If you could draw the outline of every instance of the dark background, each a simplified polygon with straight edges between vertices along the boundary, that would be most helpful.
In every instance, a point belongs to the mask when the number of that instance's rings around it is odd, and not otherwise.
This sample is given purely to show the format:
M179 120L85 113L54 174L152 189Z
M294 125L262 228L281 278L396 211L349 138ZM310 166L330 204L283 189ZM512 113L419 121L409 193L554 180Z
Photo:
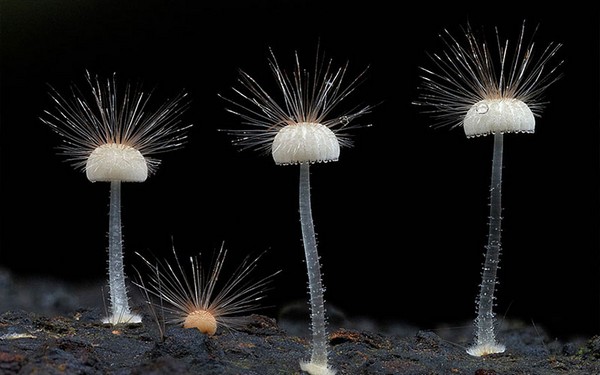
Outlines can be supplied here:
M446 28L456 35L467 22L490 31L498 25L501 35L515 41L524 18L531 32L538 23L538 49L552 42L565 44L559 52L564 77L546 91L547 104L532 136L511 134L505 137L503 247L496 310L500 317L515 318L544 327L557 337L598 334L600 319L598 93L599 12L569 1L559 7L527 8L520 3L443 5L370 2L360 3L305 1L222 1L209 6L202 1L1 1L0 264L18 275L48 276L76 283L105 279L109 186L102 182L93 184L56 154L60 139L38 117L49 107L48 84L65 93L71 81L85 88L84 70L106 77L116 71L119 83L141 81L146 88L154 88L157 102L186 89L192 101L184 121L194 124L185 148L161 156L162 166L145 183L123 185L123 224L127 266L139 264L134 251L170 258L172 244L182 256L200 252L208 256L224 242L233 266L245 256L267 251L257 270L257 276L281 270L268 299L275 311L293 301L308 301L297 201L298 167L275 165L270 157L233 147L230 136L216 129L240 128L239 119L226 112L218 93L229 94L241 68L270 88L273 82L267 65L268 49L273 48L282 66L291 68L295 50L310 68L317 41L338 66L349 60L351 76L370 66L365 82L348 103L382 103L360 121L374 126L354 131L354 148L343 149L339 162L312 167L313 213L317 232L327 301L351 316L402 320L427 328L441 323L462 324L473 319L486 237L492 137L466 139L461 129L431 129L432 119L410 103L416 99L420 65L431 66L426 54L443 48L438 35Z

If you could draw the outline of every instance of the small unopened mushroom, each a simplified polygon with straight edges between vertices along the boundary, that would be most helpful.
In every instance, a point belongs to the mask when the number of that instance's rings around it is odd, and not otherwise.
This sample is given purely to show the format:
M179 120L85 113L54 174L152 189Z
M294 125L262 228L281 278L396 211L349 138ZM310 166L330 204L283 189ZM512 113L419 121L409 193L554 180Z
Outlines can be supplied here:
M205 334L211 336L215 334L219 328L236 329L248 322L247 313L261 309L259 302L265 297L272 279L279 271L262 278L253 280L251 278L262 255L252 258L247 256L228 278L222 273L227 251L222 243L211 265L204 267L199 256L190 257L190 266L188 270L182 265L174 248L173 249L174 263L163 260L150 261L137 253L147 267L149 276L147 277L138 272L139 280L134 282L144 293L147 302L151 308L162 309L166 312L168 324L178 324L187 329L196 329Z

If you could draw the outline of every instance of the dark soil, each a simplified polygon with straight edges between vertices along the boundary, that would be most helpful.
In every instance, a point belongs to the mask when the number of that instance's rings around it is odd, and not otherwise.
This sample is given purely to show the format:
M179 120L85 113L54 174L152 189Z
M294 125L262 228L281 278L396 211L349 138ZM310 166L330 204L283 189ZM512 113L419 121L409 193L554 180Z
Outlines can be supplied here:
M147 311L141 310L145 317L143 324L116 326L105 325L100 322L105 310L92 302L100 293L97 286L67 286L48 280L13 280L6 271L1 279L0 328L0 374L120 374L201 374L205 375L252 374L262 375L279 374L301 374L298 363L309 356L308 322L289 311L276 318L257 314L251 315L247 325L236 331L220 330L211 338L196 330L158 324ZM600 374L600 337L592 337L566 342L551 339L539 328L517 322L503 322L498 339L507 346L506 352L479 358L466 355L465 348L472 338L471 328L424 330L398 322L378 322L367 318L351 319L335 313L330 319L330 361L339 374L429 374L514 375L555 374L584 375Z

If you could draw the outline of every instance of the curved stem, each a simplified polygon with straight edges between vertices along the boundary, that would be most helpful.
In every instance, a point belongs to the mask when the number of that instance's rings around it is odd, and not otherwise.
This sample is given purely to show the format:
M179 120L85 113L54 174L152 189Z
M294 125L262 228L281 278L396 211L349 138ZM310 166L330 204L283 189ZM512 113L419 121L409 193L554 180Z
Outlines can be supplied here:
M122 232L121 217L121 181L111 181L110 186L109 230L109 245L108 249L109 255L108 265L111 311L113 318L120 316L126 316L130 315L127 292L125 282L125 278L123 262Z
M312 344L311 363L327 367L327 338L324 301L319 259L316 242L316 237L314 228L311 208L310 187L310 176L309 163L300 163L300 170L299 193L299 207L304 248L307 268L308 272L311 312Z
M496 283L496 276L501 249L501 191L502 179L503 133L494 133L494 145L492 165L492 171L490 191L490 208L488 241L487 245L478 301L478 309L476 321L477 329L477 335L476 337L477 345L497 345L494 332L495 322L493 307L495 298L494 295Z

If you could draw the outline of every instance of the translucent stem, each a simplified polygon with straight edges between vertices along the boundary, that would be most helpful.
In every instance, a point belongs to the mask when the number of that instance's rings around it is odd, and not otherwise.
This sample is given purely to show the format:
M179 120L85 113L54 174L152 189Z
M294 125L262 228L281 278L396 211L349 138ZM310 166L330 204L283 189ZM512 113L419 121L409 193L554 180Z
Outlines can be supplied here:
M493 311L495 296L496 277L501 249L501 197L503 145L503 133L494 133L494 142L490 191L490 205L489 224L488 243L486 247L485 259L482 274L482 279L478 301L476 324L477 331L476 336L476 345L480 345L497 346L495 335L495 315Z
M130 311L126 287L123 260L122 234L121 213L121 181L111 181L110 186L109 230L109 245L108 250L109 256L108 265L111 312L113 317L124 316L130 316Z
M325 310L319 258L317 250L316 239L311 208L310 185L310 176L309 163L301 163L300 168L299 191L299 207L303 240L306 262L308 273L308 281L310 296L312 337L312 344L311 363L318 366L327 367L327 358L328 354L327 345L327 337L325 315Z

